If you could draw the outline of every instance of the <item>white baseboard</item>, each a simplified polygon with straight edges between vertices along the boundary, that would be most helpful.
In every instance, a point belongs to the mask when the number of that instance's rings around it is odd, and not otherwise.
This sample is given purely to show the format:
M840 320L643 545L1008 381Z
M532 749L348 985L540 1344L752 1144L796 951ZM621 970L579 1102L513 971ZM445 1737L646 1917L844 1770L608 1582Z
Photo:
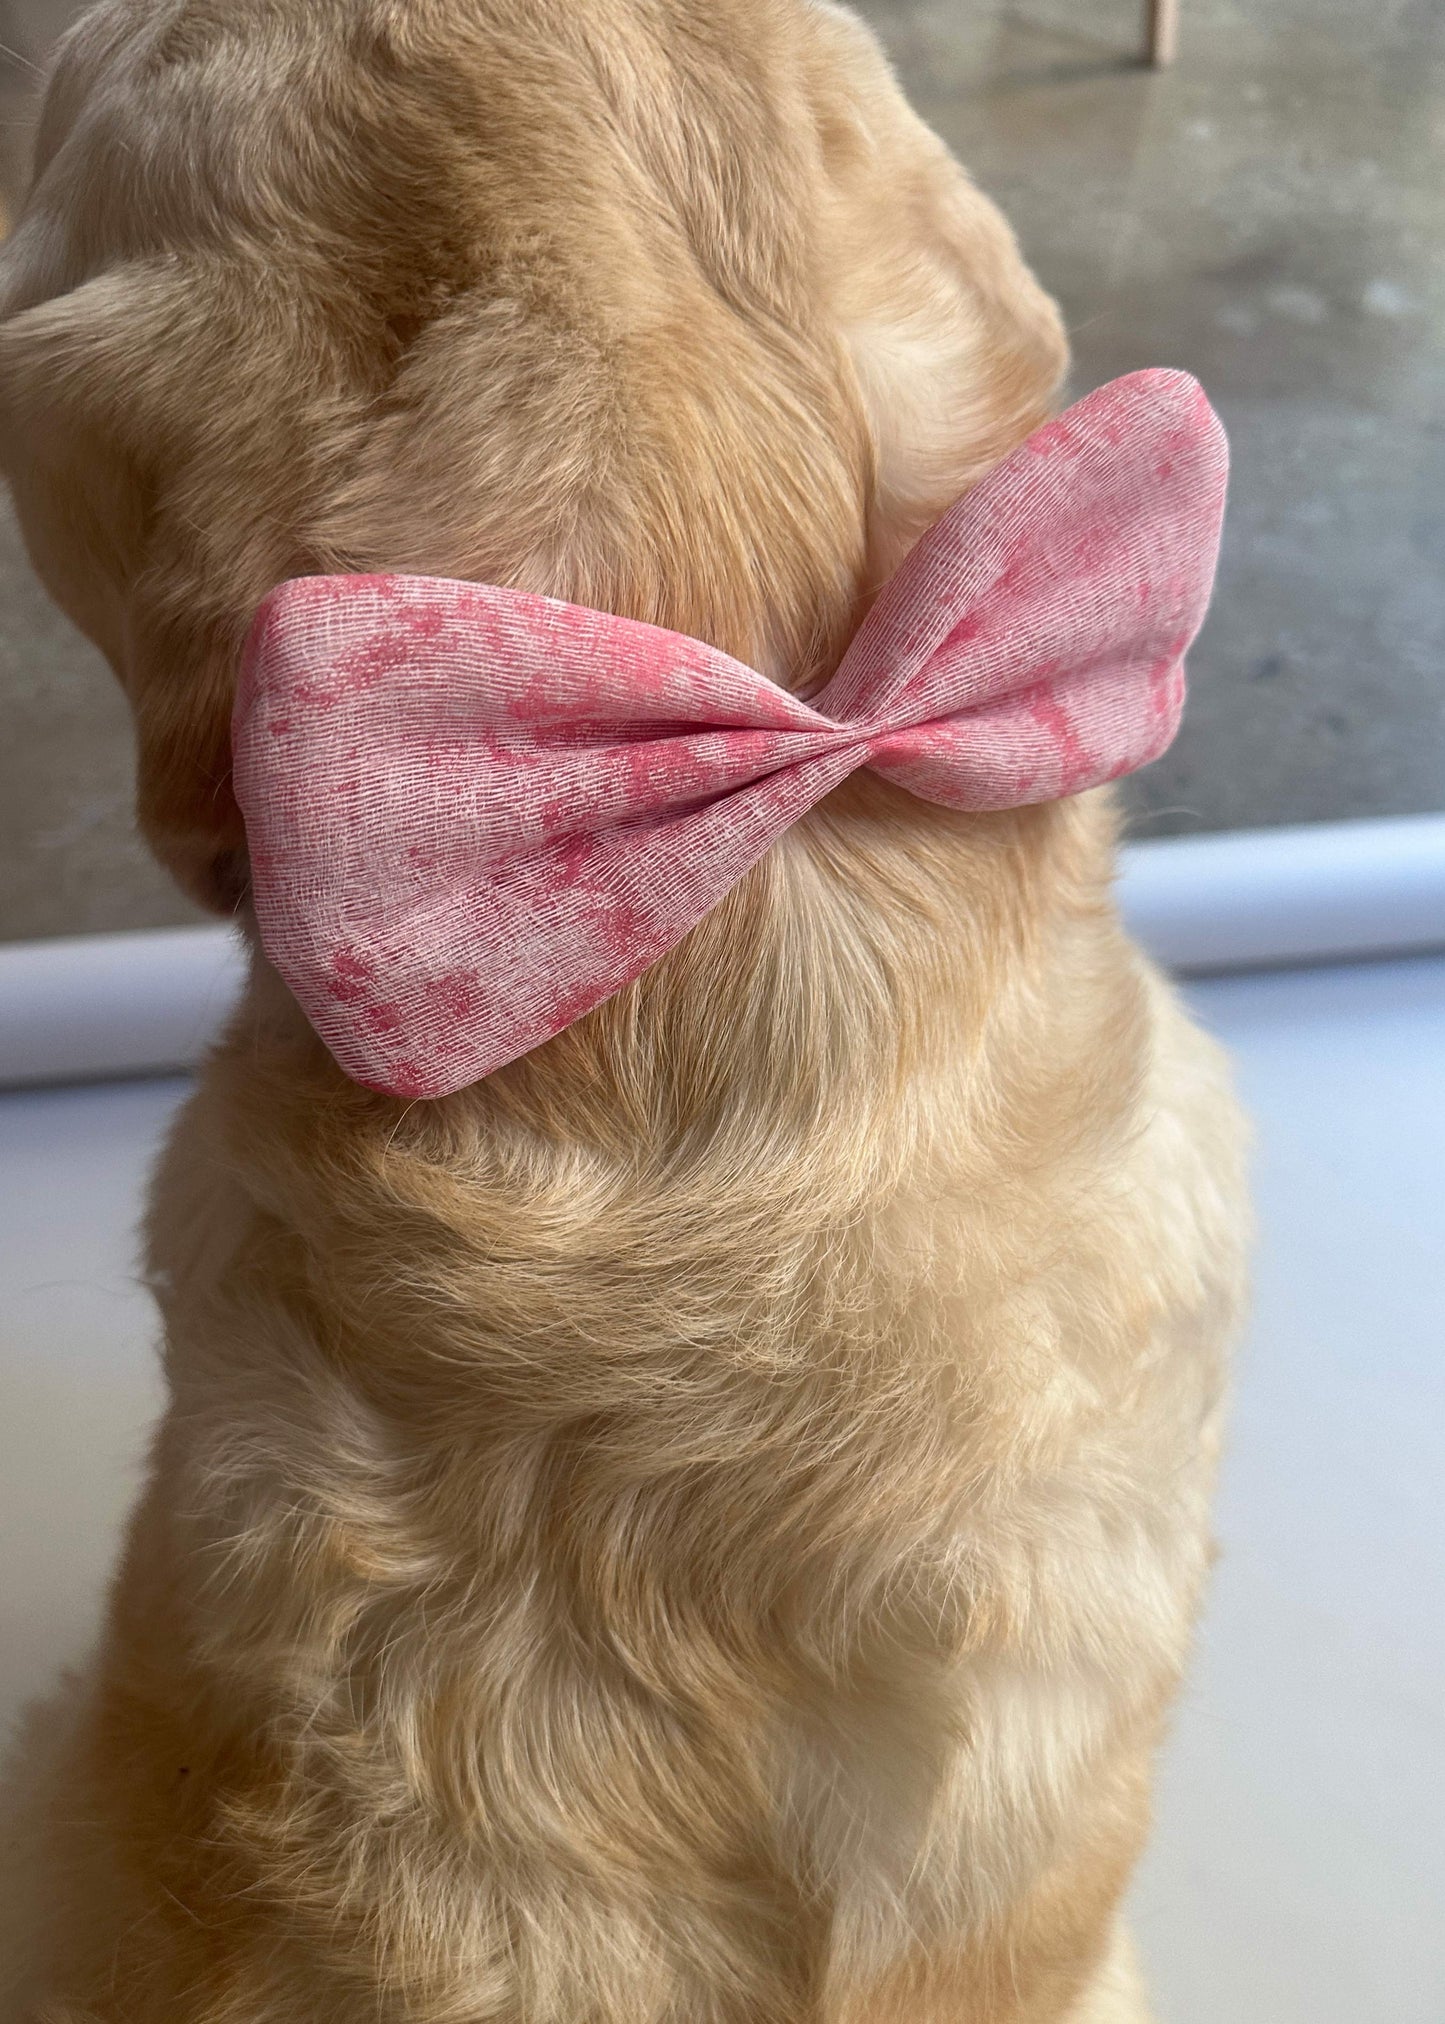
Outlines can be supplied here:
M1118 893L1129 928L1160 963L1184 975L1248 968L1283 968L1303 963L1389 956L1445 948L1445 814L1169 838L1125 846L1122 856Z
M195 1065L215 1036L242 984L246 961L240 938L227 927L201 927L88 936L0 946L0 1087L163 1073Z
M1184 975L1445 949L1445 819L1443 815L1165 839L1128 845L1122 853L1120 899L1131 930L1160 961ZM214 1036L241 983L245 960L238 940L226 927L94 936L0 946L0 1087L181 1071L195 1063Z

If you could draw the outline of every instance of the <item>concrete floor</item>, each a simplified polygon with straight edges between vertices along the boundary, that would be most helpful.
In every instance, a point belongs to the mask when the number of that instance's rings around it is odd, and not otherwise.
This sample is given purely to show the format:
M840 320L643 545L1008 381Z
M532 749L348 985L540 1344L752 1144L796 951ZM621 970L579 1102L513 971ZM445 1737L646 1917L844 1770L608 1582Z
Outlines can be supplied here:
M1161 1770L1156 1837L1134 1888L1134 1916L1164 2024L1440 2024L1445 2008L1445 1546L1445 1370L1439 1352L1439 1261L1445 1253L1445 959L1216 981L1191 990L1198 1011L1232 1046L1258 1131L1257 1189L1262 1226L1254 1327L1242 1356L1218 1520L1223 1548L1199 1647ZM146 1166L183 1085L153 1082L0 1097L0 1722L0 1738L18 1706L86 1647L159 1390L153 1360L154 1310L133 1279L133 1233Z
M1009 212L1038 271L1063 302L1075 335L1079 390L1143 363L1186 365L1210 387L1233 433L1237 475L1218 600L1194 659L1192 709L1176 749L1129 790L1142 829L1154 832L1436 810L1445 805L1445 181L1445 11L1436 0L1184 0L1181 62L1161 76L1137 68L1138 0L865 0L920 108ZM0 696L8 732L0 753L0 938L170 922L188 913L144 860L127 827L129 736L106 674L31 585L9 520L0 518ZM77 0L0 0L0 41L17 54L0 63L0 175L14 193L33 67Z

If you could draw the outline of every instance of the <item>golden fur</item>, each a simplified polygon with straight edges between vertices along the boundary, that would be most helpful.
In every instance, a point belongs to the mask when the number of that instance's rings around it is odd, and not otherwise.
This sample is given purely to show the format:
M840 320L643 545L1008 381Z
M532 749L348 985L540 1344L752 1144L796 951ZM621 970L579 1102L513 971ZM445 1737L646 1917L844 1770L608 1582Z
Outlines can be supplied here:
M404 1107L345 1082L264 963L176 1129L154 1187L147 1257L165 1320L170 1399L95 1663L23 1753L0 1917L3 2024L1138 2024L1147 2014L1115 1912L1145 1825L1150 1761L1203 1580L1223 1357L1241 1286L1240 1128L1219 1058L1120 934L1109 898L1114 823L1106 797L979 819L953 816L864 777L801 825L670 959L546 1048L451 1100ZM1058 324L999 217L907 109L866 31L815 0L105 0L65 44L43 122L35 188L0 265L0 449L40 574L113 662L136 710L142 823L188 889L244 916L245 844L228 784L227 712L236 647L263 592L302 570L403 568L522 584L695 632L805 688L832 667L873 590L923 526L1047 412L1064 362Z

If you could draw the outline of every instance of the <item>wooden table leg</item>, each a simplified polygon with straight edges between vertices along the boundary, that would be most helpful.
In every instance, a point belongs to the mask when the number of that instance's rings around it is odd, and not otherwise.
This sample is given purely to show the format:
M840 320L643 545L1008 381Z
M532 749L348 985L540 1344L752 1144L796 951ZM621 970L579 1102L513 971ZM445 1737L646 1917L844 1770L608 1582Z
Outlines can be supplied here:
M1178 47L1180 0L1145 0L1144 54L1146 62L1154 67L1165 67L1175 60Z

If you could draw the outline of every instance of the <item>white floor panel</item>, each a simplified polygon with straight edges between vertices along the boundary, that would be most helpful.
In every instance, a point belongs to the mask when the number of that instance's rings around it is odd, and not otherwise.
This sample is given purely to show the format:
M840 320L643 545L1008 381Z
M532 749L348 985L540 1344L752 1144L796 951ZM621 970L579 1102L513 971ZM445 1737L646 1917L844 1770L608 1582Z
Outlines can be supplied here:
M146 1430L160 1403L154 1309L135 1279L136 1230L149 1163L185 1084L160 1081L0 1096L0 1722L86 1646L116 1546L120 1523L138 1485Z
M1224 1550L1198 1656L1160 1781L1158 1833L1135 1892L1135 1914L1165 2024L1442 2024L1445 1997L1445 1329L1445 960L1421 960L1200 983L1190 993L1204 1018L1232 1044L1259 1133L1257 1185L1262 1227L1255 1322L1243 1356L1219 1521ZM0 1096L0 1721L85 1646L156 1401L152 1311L133 1277L134 1231L148 1161L184 1085L158 1082Z
M1209 981L1190 992L1203 1018L1231 1044L1258 1133L1256 1187L1261 1223L1254 1320L1239 1368L1233 1428L1219 1511L1222 1554L1199 1651L1159 1788L1159 1832L1135 1892L1136 1918L1166 2024L1441 2024L1445 2017L1445 1259L1445 960Z

